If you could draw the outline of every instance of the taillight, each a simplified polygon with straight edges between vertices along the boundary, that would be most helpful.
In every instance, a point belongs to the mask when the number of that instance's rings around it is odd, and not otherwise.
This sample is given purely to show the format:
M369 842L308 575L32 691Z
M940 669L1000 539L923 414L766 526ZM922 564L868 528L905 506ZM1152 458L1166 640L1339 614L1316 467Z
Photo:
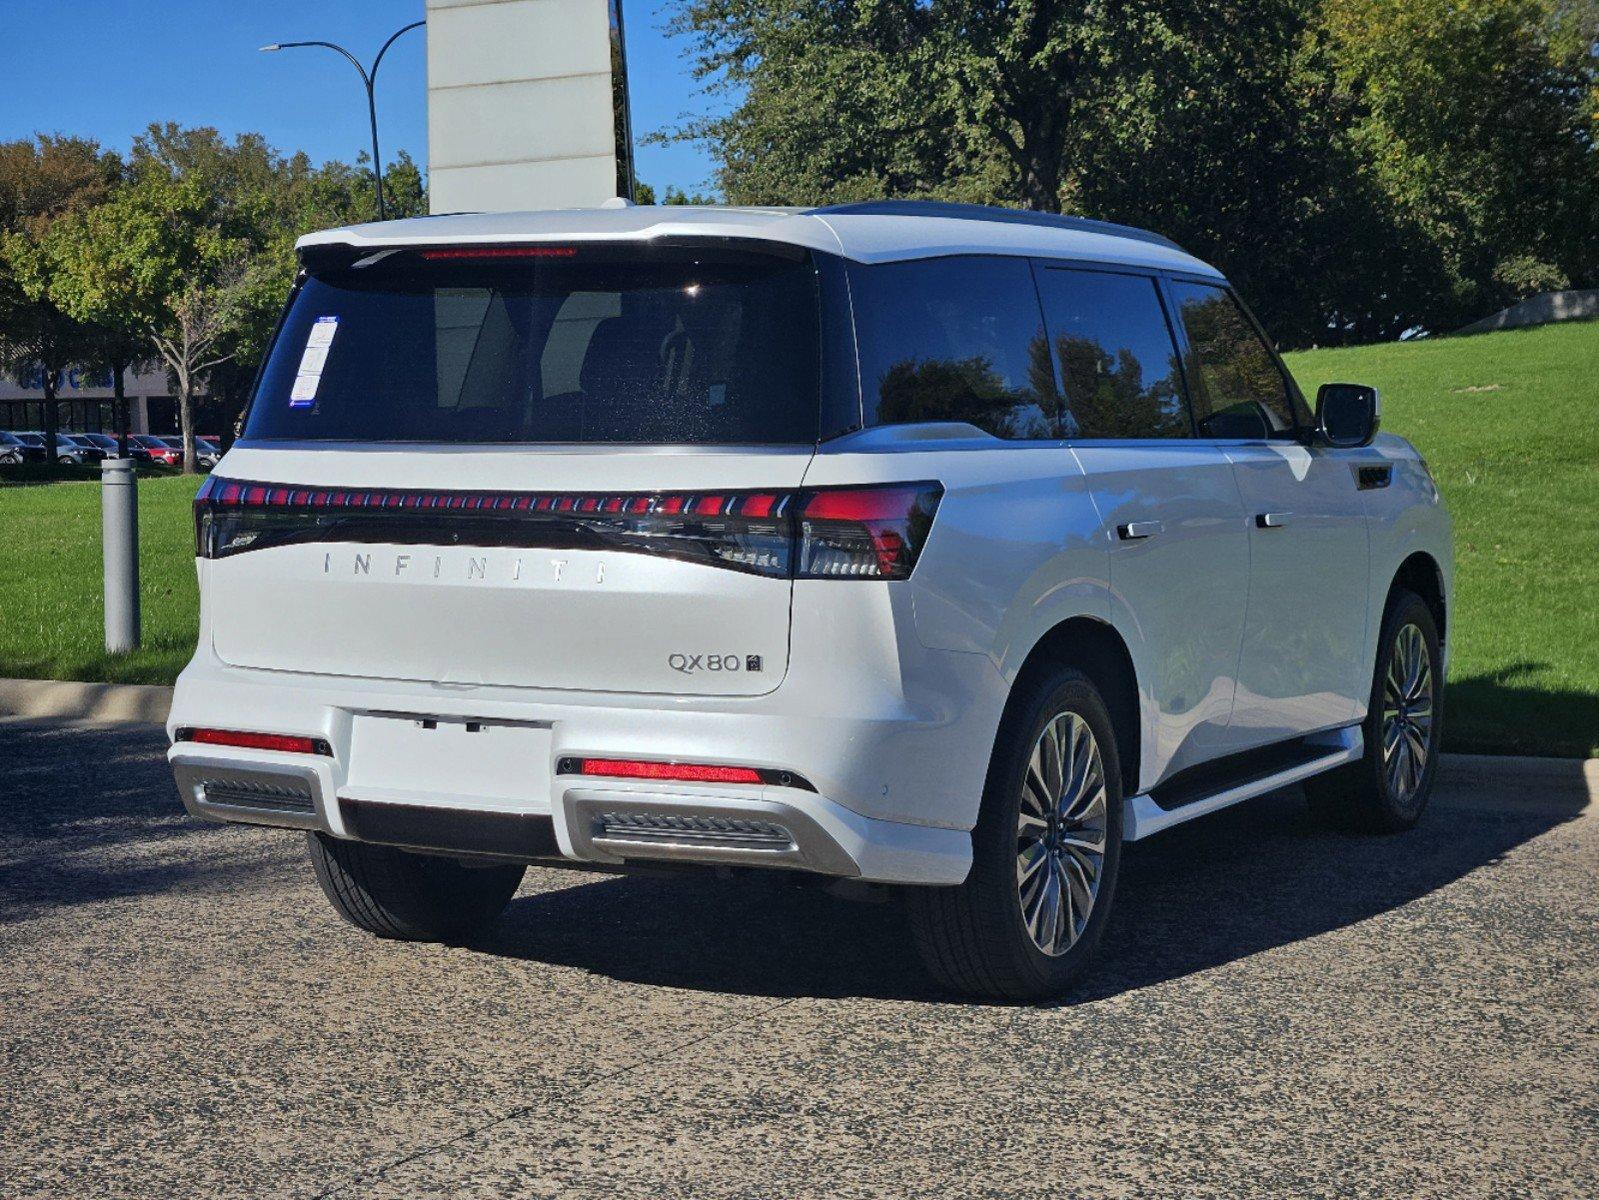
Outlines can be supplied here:
M212 559L277 546L308 543L369 543L615 550L656 555L780 578L901 580L911 575L942 496L941 484L926 482L790 491L631 493L527 493L354 489L234 481L211 475L194 502L198 556Z
M230 747L327 756L332 756L331 746L324 740L305 736L274 734L204 728L181 728L176 731L175 741Z
M790 771L755 767L653 760L606 758L563 758L557 763L558 774L609 778L675 782L765 784L816 791L811 783Z
M937 484L911 484L819 491L807 494L800 515L800 548L797 578L844 578L905 579L911 574L928 534L943 491Z

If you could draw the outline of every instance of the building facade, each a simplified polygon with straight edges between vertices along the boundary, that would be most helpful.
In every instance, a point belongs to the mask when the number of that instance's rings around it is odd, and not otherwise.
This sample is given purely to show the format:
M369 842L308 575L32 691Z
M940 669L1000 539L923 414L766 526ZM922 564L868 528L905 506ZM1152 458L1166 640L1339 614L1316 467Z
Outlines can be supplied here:
M58 426L62 431L117 433L110 373L102 370L71 368L61 373L56 386ZM128 407L128 432L174 435L179 432L177 405L165 371L127 371L124 375L124 389ZM0 430L43 430L46 425L44 393L38 371L18 379L0 375Z

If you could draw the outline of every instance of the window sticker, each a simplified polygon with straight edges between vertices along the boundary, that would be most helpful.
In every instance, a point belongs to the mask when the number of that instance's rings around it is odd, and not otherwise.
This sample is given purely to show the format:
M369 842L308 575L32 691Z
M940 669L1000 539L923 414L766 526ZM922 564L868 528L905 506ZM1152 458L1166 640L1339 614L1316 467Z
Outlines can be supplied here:
M291 388L289 405L292 409L310 407L314 402L329 351L338 326L338 316L324 315L316 318L308 334L294 382Z

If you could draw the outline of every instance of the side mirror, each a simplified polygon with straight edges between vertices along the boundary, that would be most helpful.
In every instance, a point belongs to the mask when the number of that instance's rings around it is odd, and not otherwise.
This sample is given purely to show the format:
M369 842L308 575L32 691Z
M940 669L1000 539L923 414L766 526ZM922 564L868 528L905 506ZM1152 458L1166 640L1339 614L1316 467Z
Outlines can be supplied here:
M1318 440L1333 448L1359 448L1370 444L1380 428L1380 397L1377 388L1364 385L1343 383L1328 383L1318 389L1316 415L1316 432Z

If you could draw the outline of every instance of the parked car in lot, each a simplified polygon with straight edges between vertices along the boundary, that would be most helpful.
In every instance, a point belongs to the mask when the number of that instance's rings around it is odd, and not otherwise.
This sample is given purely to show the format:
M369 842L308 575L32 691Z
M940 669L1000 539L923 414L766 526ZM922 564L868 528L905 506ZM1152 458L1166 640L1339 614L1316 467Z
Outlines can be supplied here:
M18 429L14 435L19 441L34 448L35 453L34 462L50 462L50 438L46 438L42 431L37 429ZM76 448L67 441L66 434L57 433L56 438L56 462L80 462Z
M148 457L149 461L168 466L181 466L183 461L181 442L175 447L170 443L175 440L148 434L130 434L128 438L130 449L136 446Z
M195 440L196 460L198 469L207 471L213 468L221 457L220 447L210 439L197 436ZM159 439L177 452L176 465L182 465L183 443L182 437L170 436Z
M307 830L311 864L333 907L380 937L457 941L497 919L530 862L622 870L671 866L789 870L844 892L890 888L933 975L956 991L1012 1001L1057 995L1085 970L1111 910L1124 843L1299 781L1324 815L1368 830L1403 831L1420 818L1435 779L1452 583L1451 525L1424 461L1405 440L1379 432L1379 396L1360 384L1327 384L1312 408L1222 274L1156 234L1074 218L900 201L800 210L655 209L441 217L327 231L300 239L302 271L237 442L195 501L203 628L170 710L170 758L185 806L198 816Z
M35 446L11 431L0 431L0 463L8 465L17 465L27 462L43 462L47 457L44 445Z
M103 456L107 458L117 457L119 450L118 441L115 435L103 433L85 433L77 435L79 439L89 443L102 452Z
M58 459L66 462L66 455L71 455L71 460L80 465L97 464L109 457L108 452L88 435L75 433L58 434Z

